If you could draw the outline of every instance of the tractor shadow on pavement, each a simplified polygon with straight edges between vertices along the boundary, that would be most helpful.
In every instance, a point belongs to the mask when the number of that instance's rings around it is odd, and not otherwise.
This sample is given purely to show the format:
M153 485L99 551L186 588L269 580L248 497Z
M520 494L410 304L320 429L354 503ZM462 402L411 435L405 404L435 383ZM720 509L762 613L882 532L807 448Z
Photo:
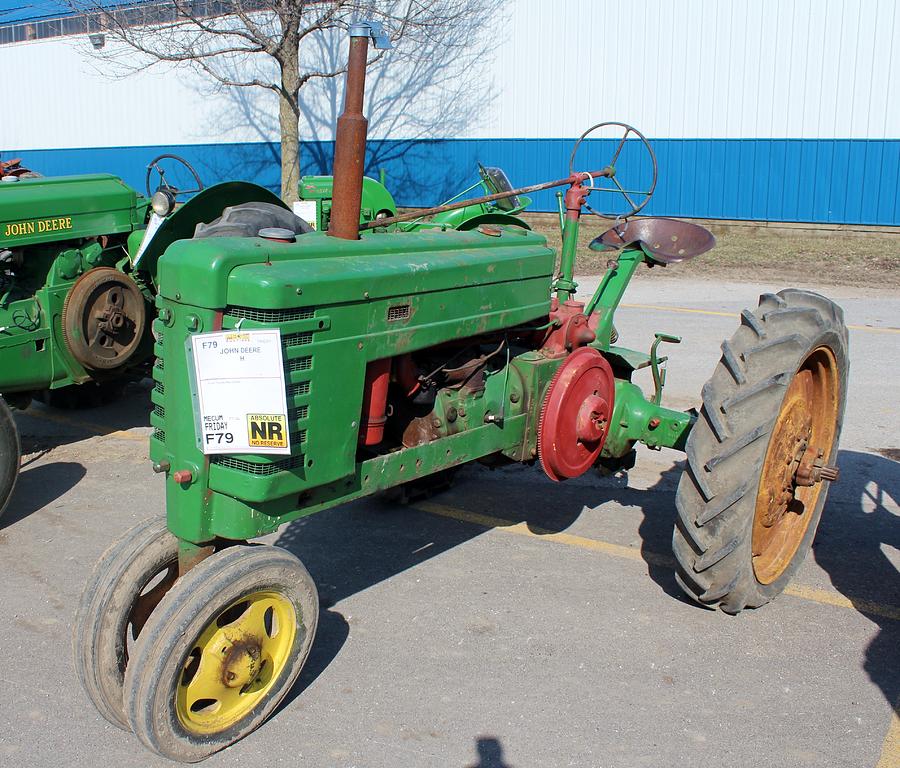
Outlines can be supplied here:
M852 602L857 610L879 626L879 631L866 649L865 670L884 695L890 706L896 707L900 698L900 667L897 654L900 647L900 618L875 614L872 607L896 611L900 605L900 572L887 556L886 549L900 550L900 517L896 512L900 499L900 462L876 454L841 450L838 457L840 479L831 490L813 548L815 560L828 574L834 587Z
M58 461L23 469L19 477L13 495L3 516L0 520L0 530L7 528L22 520L37 511L51 504L76 486L86 474L86 468L81 464L76 462Z
M335 509L295 521L283 528L276 543L299 556L317 583L322 610L316 642L299 681L285 701L286 706L317 678L340 652L351 627L339 612L329 609L342 600L481 535L487 528L448 516L430 515L379 497L355 501ZM852 601L858 610L880 626L880 632L867 648L865 669L893 707L900 696L900 674L895 657L900 641L900 620L873 614L866 606L876 605L895 609L900 603L898 572L883 550L882 545L900 549L900 520L886 505L900 501L900 463L869 453L840 451L841 480L832 488L814 548L815 562L828 573L835 588ZM680 461L663 470L649 488L628 488L625 478L592 476L562 484L550 484L535 468L511 467L492 473L480 467L464 467L453 488L431 498L437 504L479 512L509 524L525 523L536 534L567 530L589 509L609 503L633 509L643 515L638 530L641 556L653 581L669 596L688 603L674 579L671 540L675 517L674 497L682 466Z
M54 408L34 400L25 411L13 411L20 440L22 457L19 477L8 507L0 523L0 528L8 527L55 501L73 488L86 475L86 470L79 460L77 444L90 438L127 430L132 428L149 426L150 388L153 383L146 381L128 384L123 395L111 403L75 409ZM137 432L133 438L140 440L146 439Z
M486 528L443 517L428 515L383 496L361 499L293 522L282 528L275 543L297 555L308 569L317 586L321 608L316 639L298 682L282 703L279 710L289 705L323 672L339 653L351 630L343 615L330 608L342 600L431 559L484 533ZM474 485L478 493L484 492L479 476L487 472L481 468L466 467L461 471L453 488L432 497L432 501L475 508L467 501ZM537 511L544 503L538 495L530 509L516 505L516 509L494 508L506 518L519 522L539 518ZM566 528L580 513L580 506L573 515L552 522ZM549 527L546 519L539 519L542 526Z
M22 449L23 469L39 456L45 455L55 449L94 436L100 436L137 427L148 427L151 408L150 397L152 382L146 379L140 382L129 383L121 396L106 404L98 404L88 400L83 407L52 407L34 400L25 411L14 411Z
M350 627L339 611L330 610L336 603L482 535L488 528L449 517L427 514L384 497L362 499L293 522L282 528L275 543L298 556L310 572L318 588L321 610L316 640L300 678L281 706L286 707L303 692L336 658L349 635ZM671 556L656 557L654 552L669 552L673 519L664 511L672 506L675 485L668 475L651 491L624 487L625 479L592 477L563 484L550 483L538 469L514 466L492 472L480 466L463 467L453 487L430 498L430 502L482 513L508 524L525 523L538 534L567 530L584 512L586 507L611 502L650 509L641 533L650 563L651 573L669 594L683 599L667 563ZM671 470L676 479L680 469ZM495 760L486 765L502 765Z

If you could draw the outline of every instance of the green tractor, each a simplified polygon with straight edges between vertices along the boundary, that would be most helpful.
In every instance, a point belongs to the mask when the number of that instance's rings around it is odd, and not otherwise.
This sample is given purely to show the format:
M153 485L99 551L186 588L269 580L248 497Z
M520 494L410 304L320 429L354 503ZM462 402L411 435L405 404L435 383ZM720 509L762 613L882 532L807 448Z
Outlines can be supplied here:
M632 275L643 264L673 264L711 249L715 240L703 227L667 219L629 218L645 204L655 184L655 161L648 142L628 125L609 163L584 172L574 166L579 139L566 178L519 190L501 190L451 206L484 205L555 185L566 185L563 245L559 260L542 237L521 226L490 222L468 229L402 226L423 213L361 216L366 122L361 112L368 38L381 38L369 23L352 25L344 112L338 123L333 188L320 199L329 201L327 230L298 234L283 226L211 241L204 228L168 247L158 264L151 461L165 482L166 517L145 521L109 548L95 567L78 608L74 634L76 669L89 697L106 720L136 735L149 750L178 761L198 762L263 724L295 682L314 643L319 609L316 586L299 559L281 548L248 543L290 521L387 489L436 478L467 462L538 464L553 482L633 463L635 444L684 450L687 460L675 501L678 515L673 540L678 579L692 601L734 613L769 602L785 588L810 548L831 482L847 391L848 339L840 308L818 294L793 289L763 296L756 311L746 310L703 391L700 411L679 412L660 405L664 378L657 347L676 338L658 335L647 354L616 345L613 316ZM581 213L591 195L605 188L623 196L629 214L591 244L609 255L608 269L590 301L577 300L573 266ZM654 182L638 191L617 186L616 162L629 137L648 153ZM657 388L649 396L631 381L636 369L651 368Z
M502 168L479 165L477 181L440 205L437 212L427 216L420 214L396 225L396 230L405 232L420 231L427 228L442 229L472 230L483 224L502 224L530 229L529 223L517 215L530 206L531 198L514 194L483 202L475 202L464 197L479 187L486 197L512 192L513 187ZM333 198L334 177L330 176L303 176L298 191L300 202L296 212L319 232L329 230ZM393 197L382 182L363 176L360 218L361 224L397 216L398 209ZM457 200L465 199L465 205L453 205Z
M101 402L115 397L127 379L148 373L153 350L151 323L157 285L157 259L174 240L194 235L196 227L221 215L223 208L251 202L267 208L268 221L301 229L301 224L272 193L253 184L230 182L205 189L195 171L180 157L165 155L153 159L146 169L146 195L141 195L115 176L104 174L44 178L13 161L0 164L0 516L12 495L20 464L20 443L11 408L24 409L36 397L54 406L70 407ZM181 164L181 176L192 180L180 189L168 181ZM192 198L176 210L177 198L193 194Z

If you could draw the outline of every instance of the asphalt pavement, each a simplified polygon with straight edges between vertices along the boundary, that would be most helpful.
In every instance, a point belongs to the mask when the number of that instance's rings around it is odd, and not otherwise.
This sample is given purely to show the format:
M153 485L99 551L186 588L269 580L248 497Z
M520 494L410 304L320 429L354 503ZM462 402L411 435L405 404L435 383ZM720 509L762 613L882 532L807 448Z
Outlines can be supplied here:
M464 468L452 490L408 508L382 500L363 500L292 523L269 539L299 555L318 584L322 606L318 637L301 679L275 717L243 741L206 761L208 766L338 766L474 768L802 766L898 768L900 761L900 444L898 361L900 354L900 294L878 290L821 288L842 304L851 332L850 396L839 458L842 479L831 490L816 543L790 590L768 606L733 617L693 606L681 598L671 572L670 544L681 455L673 451L639 451L637 467L624 477L587 476L558 485L548 481L537 467ZM87 574L110 541L145 517L164 512L163 487L147 460L149 389L133 385L122 402L99 409L61 413L36 404L17 418L28 460L0 529L0 651L0 766L169 766L96 714L74 677L70 636L74 608ZM654 330L677 333L684 341L671 349L666 404L680 409L694 406L742 307L755 306L757 294L784 286L674 280L664 275L634 283L616 320L622 344L648 350Z

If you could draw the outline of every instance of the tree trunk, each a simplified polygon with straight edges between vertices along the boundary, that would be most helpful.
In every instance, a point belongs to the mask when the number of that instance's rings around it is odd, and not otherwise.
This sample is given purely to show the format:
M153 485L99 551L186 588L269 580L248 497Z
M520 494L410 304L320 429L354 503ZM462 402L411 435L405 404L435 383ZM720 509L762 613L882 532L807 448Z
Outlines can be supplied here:
M281 199L289 205L298 200L299 170L299 137L298 120L291 106L282 94L279 98L279 109L281 144Z
M281 142L281 199L289 205L298 200L298 190L300 169L299 158L299 118L298 99L300 75L299 70L299 54L297 44L288 41L285 46L285 53L281 62L282 92L279 97L279 118Z

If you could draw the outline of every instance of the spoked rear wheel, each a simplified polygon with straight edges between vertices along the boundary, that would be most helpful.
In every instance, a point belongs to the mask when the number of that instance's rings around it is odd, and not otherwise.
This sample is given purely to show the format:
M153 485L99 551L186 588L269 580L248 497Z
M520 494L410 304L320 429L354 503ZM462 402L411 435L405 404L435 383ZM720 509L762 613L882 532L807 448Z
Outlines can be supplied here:
M680 481L676 501L678 516L672 544L678 564L676 577L688 596L701 604L734 613L764 604L782 592L801 565L815 537L830 482L836 480L838 443L846 399L848 370L848 333L839 307L820 295L806 291L790 290L762 296L756 312L743 311L741 328L722 346L722 358L703 390L703 407L686 445L688 463Z
M282 549L270 546L234 546L211 556L189 571L164 598L141 633L125 675L124 704L133 731L149 749L172 760L198 762L250 733L265 721L294 683L307 658L317 627L318 598L314 583L299 559Z
M18 431L10 408L4 398L0 397L0 517L2 517L14 489L19 472L21 457L21 451Z

